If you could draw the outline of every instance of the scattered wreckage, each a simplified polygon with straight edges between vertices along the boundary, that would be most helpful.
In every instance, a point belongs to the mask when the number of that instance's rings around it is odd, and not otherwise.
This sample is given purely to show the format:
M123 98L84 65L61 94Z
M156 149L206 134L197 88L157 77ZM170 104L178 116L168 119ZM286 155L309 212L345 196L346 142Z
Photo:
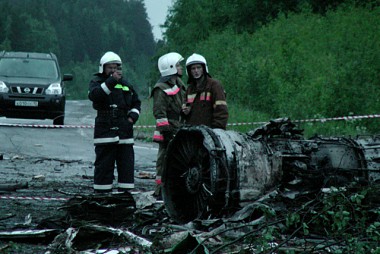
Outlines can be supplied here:
M316 137L307 140L302 137L302 131L295 128L288 118L274 120L263 126L246 134L218 129L211 129L204 126L185 127L178 132L168 148L166 163L162 178L163 184L163 197L166 208L170 216L179 223L186 223L194 220L211 216L218 217L237 208L242 207L258 199L269 191L280 185L282 189L286 189L290 192L303 190L318 191L323 187L336 186L342 186L354 180L362 182L375 182L380 180L380 136L365 136L354 138L328 138Z
M335 137L331 138L315 137L305 140L301 133L289 119L276 119L263 126L245 134L200 126L182 127L169 145L162 178L163 186L163 202L152 197L153 191L102 195L86 194L75 194L60 208L67 212L63 218L52 220L48 219L41 221L36 229L0 232L0 239L35 237L47 237L51 240L46 253L159 253L248 253L273 253L278 251L329 252L342 249L342 241L325 235L326 228L321 224L321 218L312 217L323 209L321 204L336 193L349 195L360 187L370 186L366 199L367 214L378 220L380 203L378 182L380 178L380 136L362 136L354 138ZM316 226L309 229L305 223L295 226L290 223L294 211L303 212L303 219ZM367 246L377 246L377 242L366 241ZM282 237L274 237L275 231L281 231ZM264 235L267 242L257 240ZM272 227L277 230L267 230Z

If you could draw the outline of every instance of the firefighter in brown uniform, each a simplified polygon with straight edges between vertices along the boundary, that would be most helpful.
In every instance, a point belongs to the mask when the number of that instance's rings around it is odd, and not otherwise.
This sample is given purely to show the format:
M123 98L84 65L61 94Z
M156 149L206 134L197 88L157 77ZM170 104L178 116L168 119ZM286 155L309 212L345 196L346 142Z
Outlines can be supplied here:
M99 70L89 84L89 92L88 97L92 101L94 109L98 111L95 119L94 140L96 158L95 160L94 183L93 187L95 192L112 192L114 176L114 168L116 163L118 175L118 190L123 192L134 188L134 172L133 125L138 119L141 107L141 102L130 83L122 76L121 69L122 62L119 56L113 52L106 52L100 60Z
M161 179L164 160L168 144L180 126L181 109L184 102L185 88L184 84L180 78L183 74L183 70L180 62L185 59L180 54L173 52L161 56L158 60L158 68L161 74L161 77L155 85L152 91L153 103L153 113L156 120L156 128L154 132L153 141L159 143L159 148L156 165L156 179L157 187L154 195L157 197L161 197Z
M228 120L228 111L224 89L219 81L211 78L209 74L208 68L206 60L203 56L194 53L186 60L186 68L188 76L188 83L189 85L186 92L185 104L183 105L182 110L185 116L184 119L186 124L195 125L205 125L214 128L226 129L226 127Z

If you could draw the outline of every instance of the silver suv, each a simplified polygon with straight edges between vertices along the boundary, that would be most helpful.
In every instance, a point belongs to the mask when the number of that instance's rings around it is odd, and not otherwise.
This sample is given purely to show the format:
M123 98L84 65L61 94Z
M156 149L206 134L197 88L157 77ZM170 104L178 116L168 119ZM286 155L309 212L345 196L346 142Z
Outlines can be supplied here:
M73 79L72 74L64 74L62 78L56 55L52 53L16 52L8 52L2 51L0 54L0 116L11 118L48 119L53 119L53 125L63 125L65 114L65 102L66 98L64 81L68 81Z

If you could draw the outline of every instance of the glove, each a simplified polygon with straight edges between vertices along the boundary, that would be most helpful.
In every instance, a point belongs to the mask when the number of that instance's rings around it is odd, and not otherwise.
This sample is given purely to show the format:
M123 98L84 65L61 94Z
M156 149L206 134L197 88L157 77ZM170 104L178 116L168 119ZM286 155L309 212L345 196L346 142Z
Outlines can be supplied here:
M134 123L138 120L139 116L140 115L134 112L131 112L127 115L133 120L133 124Z
M108 77L105 82L105 83L109 89L111 89L115 87L115 85L119 82L112 76Z

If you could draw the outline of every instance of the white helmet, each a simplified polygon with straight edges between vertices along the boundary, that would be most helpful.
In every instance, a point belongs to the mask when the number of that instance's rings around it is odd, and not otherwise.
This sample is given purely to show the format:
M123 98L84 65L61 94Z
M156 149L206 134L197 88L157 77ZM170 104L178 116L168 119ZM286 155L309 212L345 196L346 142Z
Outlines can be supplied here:
M99 67L99 73L103 73L104 69L103 68L105 64L109 64L114 63L121 65L122 63L121 59L116 53L109 51L105 53L100 60Z
M188 72L188 67L191 65L196 64L200 64L204 65L206 73L208 74L209 73L207 64L206 60L203 56L199 54L193 53L186 61L186 69Z
M158 59L158 68L160 72L162 77L172 75L177 74L176 64L184 59L180 54L173 52L169 53L168 53L162 56Z

